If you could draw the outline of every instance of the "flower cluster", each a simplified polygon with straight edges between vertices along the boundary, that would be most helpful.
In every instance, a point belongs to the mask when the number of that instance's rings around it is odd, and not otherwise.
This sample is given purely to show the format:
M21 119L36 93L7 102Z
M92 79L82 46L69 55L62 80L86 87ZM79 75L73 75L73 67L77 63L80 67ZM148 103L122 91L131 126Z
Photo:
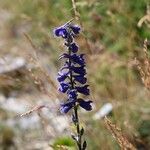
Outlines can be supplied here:
M65 103L61 104L60 112L61 111L62 113L66 113L73 107L78 105L85 109L85 110L90 111L92 108L91 103L93 102L90 100L84 100L81 98L79 98L79 93L85 95L89 95L89 91L88 86L90 85L86 85L87 79L85 76L86 75L85 62L84 58L84 54L78 54L78 50L79 48L77 44L74 41L75 36L79 34L80 32L80 28L78 25L74 25L71 23L66 23L66 24L55 29L54 28L54 32L55 36L60 37L64 39L64 45L66 46L67 50L67 51L60 56L59 59L63 59L65 62L63 66L58 73L58 75L57 80L58 80L60 84L59 91L67 94L68 99Z

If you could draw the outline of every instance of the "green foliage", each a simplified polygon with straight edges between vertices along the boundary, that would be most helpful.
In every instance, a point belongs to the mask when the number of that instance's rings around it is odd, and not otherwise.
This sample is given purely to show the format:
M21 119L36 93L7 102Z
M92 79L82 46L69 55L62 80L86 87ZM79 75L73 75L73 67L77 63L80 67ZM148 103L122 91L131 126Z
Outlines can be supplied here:
M145 138L150 137L150 120L143 120L141 124L139 125L139 129L138 129L140 136L144 137Z
M14 144L14 138L15 134L13 129L9 127L5 126L1 124L0 125L0 140L1 138L0 142L1 146L5 149L6 149L10 148L8 147Z
M145 38L150 38L150 34L148 26L144 23L141 28L137 27L138 22L146 13L146 8L148 0L89 0L85 1L77 1L77 8L80 13L81 22L83 23L84 30L84 34L87 38L90 44L92 52L88 57L92 59L87 59L88 67L88 73L91 86L92 97L98 110L102 106L104 102L110 102L114 104L113 114L111 119L118 125L125 130L127 135L132 138L136 133L140 133L141 137L149 137L149 122L142 123L139 129L139 122L144 118L146 113L141 113L142 110L150 107L149 98L142 85L141 80L134 69L135 68L129 67L130 63L135 57L136 52L138 56L142 44ZM39 56L48 57L49 61L47 65L51 67L51 64L58 68L57 57L61 52L61 48L56 39L54 41L52 30L55 27L60 25L73 18L73 11L71 3L71 0L4 0L0 2L0 8L8 11L12 15L6 26L7 33L8 47L4 50L9 52L12 46L21 45L26 42L22 32L20 35L20 30L23 29L25 33L29 34L31 38L37 47L40 47ZM119 150L118 146L114 140L104 127L103 121L91 121L86 130L88 140L87 142L90 150L100 149L105 150ZM55 150L57 145L65 145L70 147L74 147L73 140L67 137L57 138L54 144ZM88 55L89 52L82 36L78 41L82 51ZM95 53L96 49L95 44L98 48L102 45L105 49L100 53ZM21 56L24 50L19 48ZM20 84L15 88L20 89ZM90 116L87 120L92 120ZM92 62L93 56L95 60ZM1 109L0 112L4 113Z
M75 143L74 142L71 138L67 137L60 137L56 139L55 140L55 141L53 145L53 147L55 150L59 150L60 149L59 146L65 146L69 149L67 150L75 150L74 146L75 148Z

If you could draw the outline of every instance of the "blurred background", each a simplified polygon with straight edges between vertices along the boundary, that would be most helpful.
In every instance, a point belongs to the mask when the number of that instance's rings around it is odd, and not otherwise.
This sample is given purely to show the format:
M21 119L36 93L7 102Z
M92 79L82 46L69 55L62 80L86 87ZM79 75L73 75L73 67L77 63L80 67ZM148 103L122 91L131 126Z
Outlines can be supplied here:
M58 84L56 80L57 71L61 65L57 58L64 51L63 40L57 39L53 36L53 29L74 18L74 10L71 0L1 0L0 3L0 150L41 150L62 149L56 145L66 145L71 150L76 150L74 143L70 137L70 133L75 131L69 115L62 115L59 111L59 104L64 100L63 95L57 92L57 88ZM150 92L142 82L140 73L137 67L136 58L142 62L145 58L143 50L143 43L145 39L150 39L150 9L148 0L80 0L75 3L77 10L78 20L74 19L73 23L82 24L82 33L76 40L80 47L80 52L86 54L87 70L91 93L90 99L94 100L93 107L93 111L87 112L80 110L81 125L86 129L85 139L87 139L89 150L118 150L120 149L118 144L106 127L104 123L103 117L108 114L109 119L118 126L129 141L139 150L146 150L150 149Z

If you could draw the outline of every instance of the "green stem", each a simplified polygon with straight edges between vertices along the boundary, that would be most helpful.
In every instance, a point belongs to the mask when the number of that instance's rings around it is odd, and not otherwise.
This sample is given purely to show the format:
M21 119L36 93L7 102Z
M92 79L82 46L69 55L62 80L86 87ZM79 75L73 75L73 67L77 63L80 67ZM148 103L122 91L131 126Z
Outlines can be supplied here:
M78 110L77 106L78 105L74 106L74 110L76 121L76 127L78 139L77 143L78 145L79 150L82 150L81 135L80 134L80 128L78 114Z

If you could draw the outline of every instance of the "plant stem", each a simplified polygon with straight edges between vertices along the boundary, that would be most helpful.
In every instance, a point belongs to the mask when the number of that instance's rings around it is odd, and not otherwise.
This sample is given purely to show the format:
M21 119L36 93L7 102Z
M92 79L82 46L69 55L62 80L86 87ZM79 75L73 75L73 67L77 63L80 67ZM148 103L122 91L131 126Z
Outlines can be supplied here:
M74 110L76 121L76 125L75 123L78 137L77 145L78 145L79 150L82 150L81 139L80 130L79 121L78 114L78 110L77 106L78 105L74 106Z
M78 113L78 107L76 103L74 106L74 110L75 122L76 120L75 124L76 128L77 136L78 137L76 141L78 146L78 149L81 150L82 150L82 145L81 141L82 143L81 139L82 135L81 137L80 130L79 120ZM74 88L74 84L72 76L72 72L70 69L70 80L72 88L73 90ZM71 61L69 58L69 64L71 67ZM69 50L69 55L71 55L71 50Z

